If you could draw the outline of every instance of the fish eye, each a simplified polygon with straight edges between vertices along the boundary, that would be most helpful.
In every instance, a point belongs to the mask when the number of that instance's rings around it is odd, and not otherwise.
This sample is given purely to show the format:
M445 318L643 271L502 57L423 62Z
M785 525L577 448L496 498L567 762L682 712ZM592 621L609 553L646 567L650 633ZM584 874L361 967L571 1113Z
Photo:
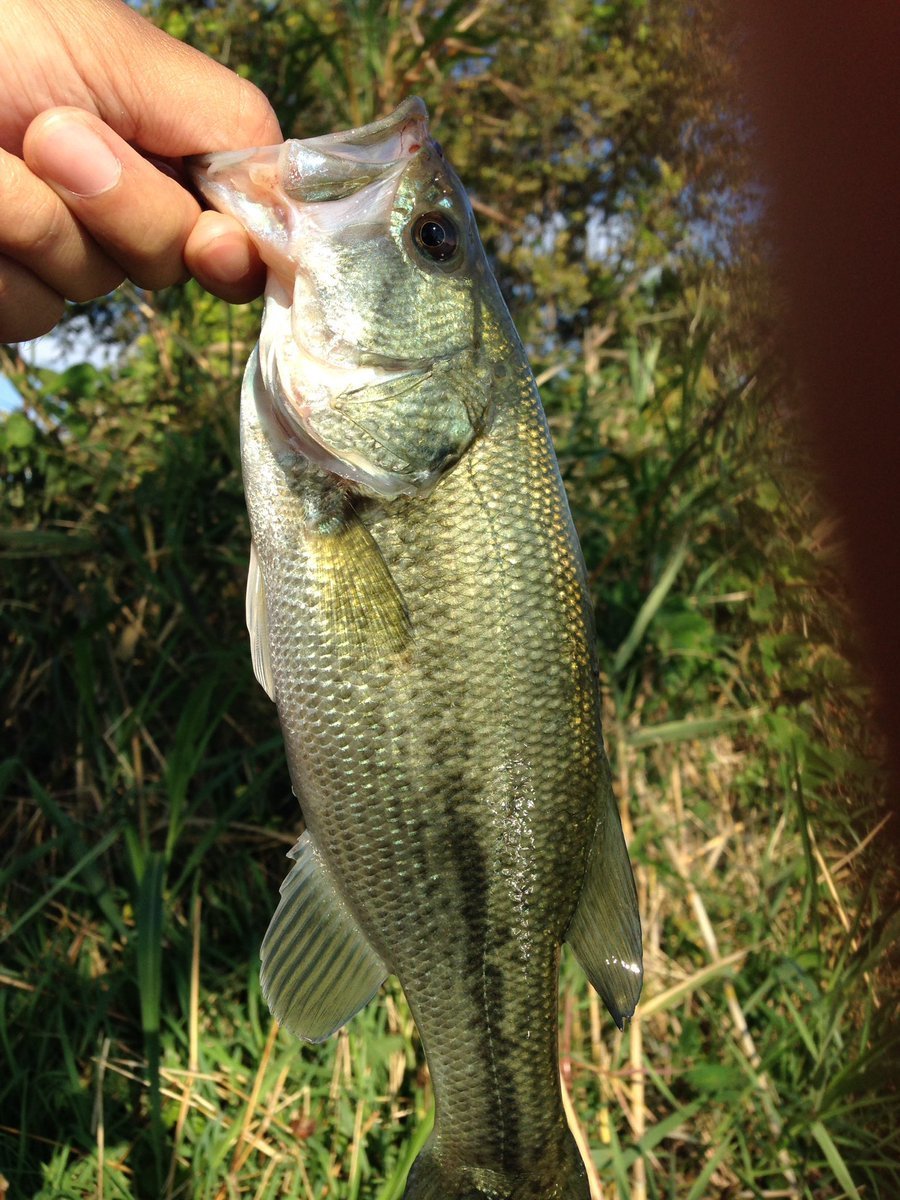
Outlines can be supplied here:
M418 251L425 256L435 262L442 263L446 262L454 256L458 248L460 240L459 231L455 222L445 212L433 211L421 215L416 219L412 227L412 239Z

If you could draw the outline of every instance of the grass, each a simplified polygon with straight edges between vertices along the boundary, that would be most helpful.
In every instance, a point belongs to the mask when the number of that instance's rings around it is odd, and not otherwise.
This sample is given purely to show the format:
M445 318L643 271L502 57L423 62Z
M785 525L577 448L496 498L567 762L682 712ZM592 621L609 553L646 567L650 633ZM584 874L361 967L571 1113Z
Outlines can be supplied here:
M570 958L564 965L561 1014L561 1069L584 1144L590 1148L598 1194L609 1197L737 1195L827 1197L889 1194L895 1167L889 1142L876 1135L895 1086L891 1063L891 998L877 985L889 929L870 924L874 897L852 895L854 853L828 860L787 786L763 827L736 812L734 782L746 769L745 756L724 733L712 742L682 742L638 750L614 740L620 794L628 798L646 939L648 986L643 1003L624 1036L613 1028ZM399 1197L411 1153L427 1130L428 1089L411 1019L395 986L324 1047L303 1047L275 1029L260 1003L252 946L263 924L262 900L241 883L230 901L248 927L246 958L225 964L199 878L184 909L167 896L167 930L161 925L159 859L148 863L124 942L117 939L92 898L87 872L112 843L108 836L69 870L60 890L19 926L2 978L4 1049L10 1068L4 1087L5 1166L15 1195L210 1197ZM215 853L241 872L266 848L276 867L284 846L229 825ZM804 840L811 839L815 873L807 876ZM802 905L809 892L818 922Z

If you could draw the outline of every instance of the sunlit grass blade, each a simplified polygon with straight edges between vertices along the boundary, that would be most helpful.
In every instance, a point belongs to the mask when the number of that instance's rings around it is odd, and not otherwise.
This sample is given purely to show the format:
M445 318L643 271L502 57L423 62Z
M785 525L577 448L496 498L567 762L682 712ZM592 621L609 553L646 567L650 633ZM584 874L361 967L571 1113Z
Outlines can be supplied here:
M9 940L46 908L52 899L66 888L94 863L98 859L104 855L118 838L120 833L116 830L112 830L93 846L86 850L72 868L49 884L37 900L18 917L0 937L0 942Z
M166 868L164 854L155 851L148 857L143 874L139 882L135 912L137 940L137 981L140 1001L141 1025L146 1053L150 1096L150 1137L157 1183L160 1189L162 1185L163 1145L160 1087L160 1034L162 979L163 899Z
M838 1181L852 1200L863 1200L855 1185L845 1162L824 1124L819 1121L814 1121L809 1126L810 1132L815 1139L824 1154L829 1165Z
M762 715L762 708L753 707L735 712L724 712L715 716L687 718L640 727L628 731L626 736L629 745L634 748L641 748L656 744L698 740L713 737L734 728L733 726L756 722Z
M119 907L116 903L106 879L97 866L98 855L94 852L96 848L87 846L76 824L46 790L29 774L29 782L36 801L64 836L65 842L72 852L80 856L81 867L79 873L85 885L96 901L101 911L119 937L126 937L126 927Z
M682 981L660 992L641 999L641 1011L644 1018L666 1010L681 1002L695 992L722 977L732 977L735 968L751 950L740 949L725 957L698 970Z
M382 1187L377 1194L376 1200L401 1200L407 1176L415 1159L425 1144L433 1128L434 1122L434 1110L432 1105L416 1126L405 1147L402 1155L391 1177Z
M675 549L662 571L659 578L642 605L628 634L619 647L613 660L612 670L617 674L622 670L631 658L670 591L687 556L688 546L683 542Z

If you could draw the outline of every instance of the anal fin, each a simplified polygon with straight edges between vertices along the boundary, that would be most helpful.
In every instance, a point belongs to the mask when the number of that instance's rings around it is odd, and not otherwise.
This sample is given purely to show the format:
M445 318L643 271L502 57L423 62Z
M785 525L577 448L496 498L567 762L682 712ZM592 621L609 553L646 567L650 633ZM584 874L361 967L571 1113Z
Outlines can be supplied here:
M313 1042L324 1040L348 1021L371 999L386 977L387 969L361 932L338 889L330 871L307 830L288 855L295 861L281 888L281 898L261 946L261 986L271 1012L282 1025L298 1037Z
M607 774L602 785L601 810L579 901L565 937L591 982L621 1030L625 1018L632 1015L639 999L643 980L641 927L635 885L618 811Z

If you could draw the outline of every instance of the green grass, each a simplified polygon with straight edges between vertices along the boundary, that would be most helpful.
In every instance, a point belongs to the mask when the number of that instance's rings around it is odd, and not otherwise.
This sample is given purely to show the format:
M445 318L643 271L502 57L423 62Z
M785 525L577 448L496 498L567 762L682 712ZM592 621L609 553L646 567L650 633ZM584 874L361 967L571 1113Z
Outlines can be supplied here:
M665 751L616 747L620 780L627 779L647 949L647 990L637 1017L623 1036L603 1014L570 958L563 965L561 1052L565 1080L606 1196L780 1195L819 1197L890 1194L895 1174L886 1109L895 1103L890 998L877 985L889 928L873 923L873 895L857 897L857 911L846 909L848 867L822 857L813 880L807 874L796 798L786 789L763 829L738 818L729 785L744 757L726 737L714 745L681 742ZM265 920L265 898L242 879L233 889L213 889L210 907L225 903L247 928L243 959L233 944L226 959L215 911L207 911L203 874L198 871L188 904L161 892L160 858L149 861L132 911L124 905L125 937L121 940L102 914L86 878L97 857L111 853L109 836L93 856L81 856L40 910L28 912L7 946L1 993L4 1055L11 1066L4 1083L4 1170L16 1196L398 1197L414 1146L425 1132L429 1101L420 1052L402 995L393 985L336 1039L322 1047L304 1047L277 1031L262 1008L252 949ZM229 824L206 866L252 877L262 849L275 870L283 848ZM802 895L813 889L820 920L803 911Z

